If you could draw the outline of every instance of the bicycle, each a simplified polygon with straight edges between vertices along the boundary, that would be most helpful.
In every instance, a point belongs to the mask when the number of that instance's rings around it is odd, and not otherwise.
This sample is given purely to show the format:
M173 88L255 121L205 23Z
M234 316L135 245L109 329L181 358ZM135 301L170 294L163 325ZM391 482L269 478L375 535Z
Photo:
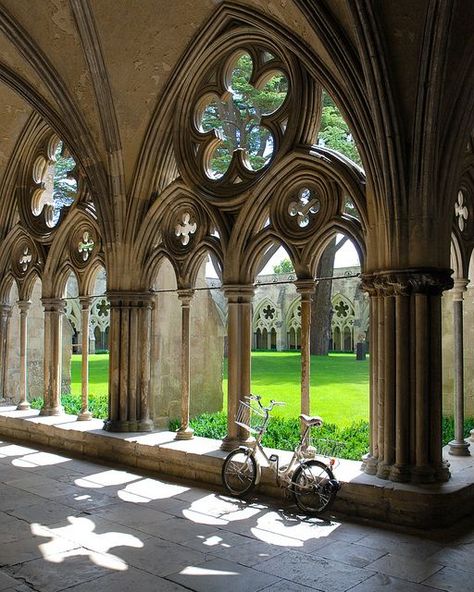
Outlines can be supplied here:
M310 432L313 427L321 428L323 420L317 416L300 415L304 428L298 444L288 465L279 466L280 457L276 454L267 455L261 443L269 422L270 414L274 407L285 405L285 403L271 400L268 407L262 406L260 395L251 395L240 402L235 423L255 435L255 440L230 452L224 461L222 468L222 479L224 486L229 493L238 497L245 497L259 483L261 475L261 467L257 457L257 452L261 453L266 460L269 467L275 475L277 485L288 488L300 510L309 515L317 515L328 509L333 502L340 487L339 481L334 477L333 470L336 459L317 452L310 444ZM328 458L327 462L315 459L315 455L321 458Z

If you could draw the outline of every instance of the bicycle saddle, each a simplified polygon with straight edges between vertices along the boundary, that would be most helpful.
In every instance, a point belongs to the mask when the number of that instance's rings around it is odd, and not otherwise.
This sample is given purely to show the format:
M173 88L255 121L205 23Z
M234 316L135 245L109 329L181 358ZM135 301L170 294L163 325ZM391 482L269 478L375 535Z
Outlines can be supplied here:
M304 423L305 425L310 426L318 426L318 427L322 426L323 422L322 418L318 416L310 416L303 414L302 413L299 417Z

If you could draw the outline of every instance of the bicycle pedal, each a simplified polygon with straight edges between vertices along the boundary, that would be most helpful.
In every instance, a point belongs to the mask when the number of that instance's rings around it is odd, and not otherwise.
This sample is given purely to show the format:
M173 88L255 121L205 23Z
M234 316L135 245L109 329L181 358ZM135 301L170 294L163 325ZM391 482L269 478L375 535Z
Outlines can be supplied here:
M271 456L270 454L269 461L272 462L277 462L279 459L278 455L274 454L272 454Z

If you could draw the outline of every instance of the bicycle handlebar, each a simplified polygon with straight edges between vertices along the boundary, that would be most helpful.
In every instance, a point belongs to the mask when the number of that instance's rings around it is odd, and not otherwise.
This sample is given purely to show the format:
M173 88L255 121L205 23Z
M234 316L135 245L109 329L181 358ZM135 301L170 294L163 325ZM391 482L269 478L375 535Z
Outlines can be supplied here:
M285 406L286 402L271 400L270 401L270 406L268 407L264 407L261 402L261 396L259 395L250 394L249 396L243 397L248 400L256 400L262 410L269 412L276 406Z

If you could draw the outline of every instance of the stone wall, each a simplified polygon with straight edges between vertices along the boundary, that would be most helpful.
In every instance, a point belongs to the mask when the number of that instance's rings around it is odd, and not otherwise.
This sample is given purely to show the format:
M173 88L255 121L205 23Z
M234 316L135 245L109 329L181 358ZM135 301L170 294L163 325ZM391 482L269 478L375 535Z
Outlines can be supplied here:
M28 367L27 371L28 391L28 399L44 396L44 377L43 360L44 338L44 318L43 307L41 303L41 284L38 280L34 287L31 298L31 304L28 314ZM16 303L19 298L15 287L11 292L10 300L12 307L12 315L10 320L8 344L9 344L8 355L7 383L5 391L5 397L16 403L20 400L19 391L19 366L20 362L19 353L19 310ZM63 360L62 393L70 393L70 381L71 340L72 330L68 321L64 318L63 329Z
M208 290L195 292L191 306L191 383L190 412L191 416L204 412L213 412L222 410L223 402L222 379L223 375L224 334L223 323ZM153 414L156 425L166 425L169 418L180 418L181 403L181 305L175 292L156 294L153 324L152 383L153 397ZM157 280L156 289L175 289L174 272L169 265L163 264ZM201 273L197 286L205 286L204 273Z

